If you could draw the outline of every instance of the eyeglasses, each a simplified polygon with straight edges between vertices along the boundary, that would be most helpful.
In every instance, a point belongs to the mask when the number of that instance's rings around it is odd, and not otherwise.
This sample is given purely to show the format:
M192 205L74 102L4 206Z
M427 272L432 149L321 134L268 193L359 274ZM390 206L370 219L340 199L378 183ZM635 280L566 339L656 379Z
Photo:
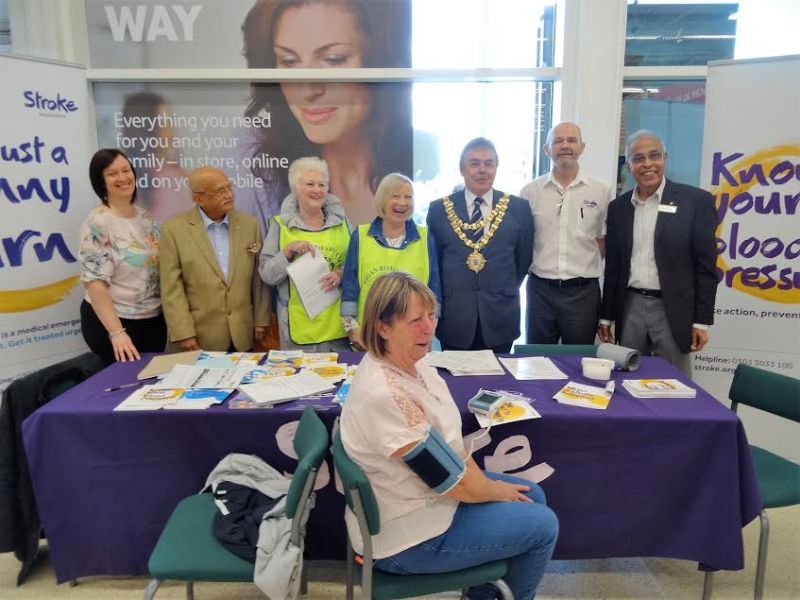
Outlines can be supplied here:
M197 194L210 196L214 198L218 198L223 197L229 194L234 194L234 189L233 184L229 182L229 184L216 190L211 191L195 192Z
M652 151L646 154L636 154L630 157L629 162L635 165L645 162L645 160L649 160L653 162L662 160L665 154L660 151Z

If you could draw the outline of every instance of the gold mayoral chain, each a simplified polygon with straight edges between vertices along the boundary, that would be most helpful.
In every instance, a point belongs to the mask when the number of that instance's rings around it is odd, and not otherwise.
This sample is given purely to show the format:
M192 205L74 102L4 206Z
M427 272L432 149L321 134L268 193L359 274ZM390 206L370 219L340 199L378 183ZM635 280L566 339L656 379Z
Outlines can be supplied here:
M466 266L476 274L483 269L487 261L480 251L488 244L503 221L510 199L508 194L504 194L497 203L488 216L474 223L464 222L456 215L453 203L449 196L443 198L443 204L449 223L458 237L472 252L467 256ZM470 239L463 231L472 231L484 228L489 224L488 231L476 242Z

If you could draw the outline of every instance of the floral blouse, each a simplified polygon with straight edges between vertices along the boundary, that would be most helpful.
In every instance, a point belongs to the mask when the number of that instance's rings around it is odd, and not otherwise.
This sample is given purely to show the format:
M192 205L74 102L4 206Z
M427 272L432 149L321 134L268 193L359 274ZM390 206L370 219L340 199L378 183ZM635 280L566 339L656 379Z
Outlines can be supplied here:
M138 207L136 217L124 218L115 215L106 205L101 205L92 210L80 228L79 257L81 268L81 281L86 282L101 280L108 284L113 304L120 318L141 319L157 316L161 311L159 268L160 231L158 225L149 213ZM87 292L85 299L91 303Z

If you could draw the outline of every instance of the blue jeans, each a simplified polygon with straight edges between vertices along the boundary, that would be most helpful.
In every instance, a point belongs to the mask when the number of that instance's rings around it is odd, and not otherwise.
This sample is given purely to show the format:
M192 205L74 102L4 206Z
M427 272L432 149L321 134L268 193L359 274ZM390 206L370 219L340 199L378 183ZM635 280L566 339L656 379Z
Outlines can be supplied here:
M392 556L376 560L373 566L384 571L401 574L422 574L454 571L501 559L508 559L508 570L504 579L513 592L515 600L527 600L533 597L553 552L558 533L558 522L554 513L547 507L544 493L538 485L529 481L503 474L486 472L489 478L527 485L531 488L527 494L535 503L517 502L460 503L449 528L446 532ZM470 598L493 598L488 585L470 589Z

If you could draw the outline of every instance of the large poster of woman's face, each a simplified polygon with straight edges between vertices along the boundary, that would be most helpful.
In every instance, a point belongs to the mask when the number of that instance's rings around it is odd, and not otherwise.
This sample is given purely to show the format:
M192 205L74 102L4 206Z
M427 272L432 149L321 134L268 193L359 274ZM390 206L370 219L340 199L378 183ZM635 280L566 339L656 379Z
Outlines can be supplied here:
M355 223L366 223L376 215L372 200L379 180L388 172L412 173L411 83L370 83L299 78L289 70L410 66L411 0L245 0L177 7L139 2L88 2L92 67L97 59L102 67L215 67L231 49L218 47L219 30L226 22L239 30L237 58L230 56L230 66L257 69L286 69L288 77L280 83L96 83L94 87L100 146L118 146L136 161L140 171L139 192L143 202L161 221L192 205L184 174L193 168L209 164L223 168L235 185L237 207L257 216L265 229L268 219L279 212L282 200L288 193L287 166L298 157L313 155L326 159L330 172L330 192L342 199L348 218ZM141 64L131 64L131 56L143 56ZM139 46L149 42L146 56ZM180 39L188 30L192 40Z

